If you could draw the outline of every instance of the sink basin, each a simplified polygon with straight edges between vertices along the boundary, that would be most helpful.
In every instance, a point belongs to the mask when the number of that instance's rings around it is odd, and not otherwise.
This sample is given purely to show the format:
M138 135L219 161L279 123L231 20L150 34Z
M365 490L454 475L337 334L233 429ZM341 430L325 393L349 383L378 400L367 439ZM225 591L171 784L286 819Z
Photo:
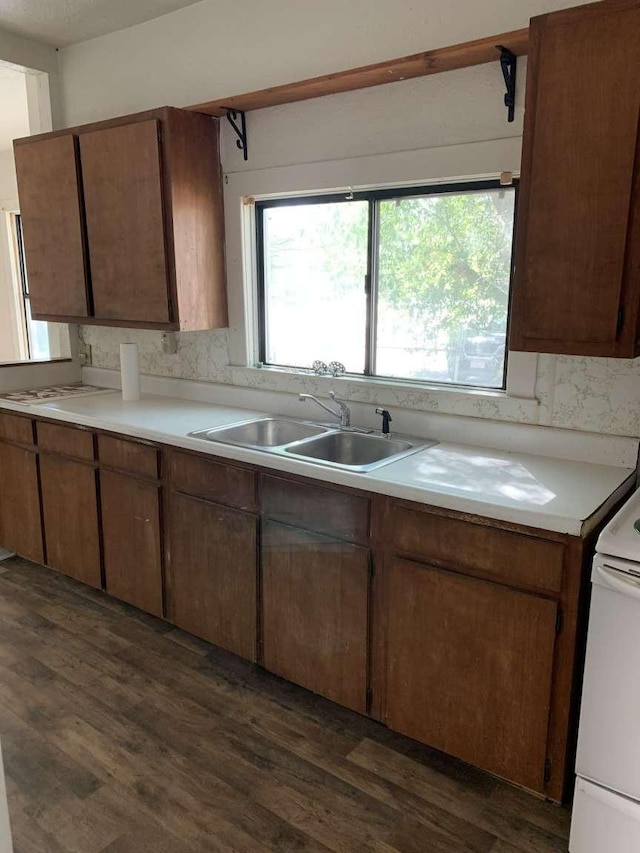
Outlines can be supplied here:
M286 445L326 433L328 428L316 425L274 418L265 418L231 426L194 431L188 435L211 441L257 448L271 448Z
M304 442L296 446L285 448L286 453L316 461L322 464L358 471L368 471L397 460L402 457L426 448L437 442L431 441L409 441L341 431L333 432Z
M427 448L438 442L429 440L397 438L386 438L356 430L350 431L332 426L291 420L275 417L265 417L231 425L193 431L188 435L208 441L244 447L281 456L290 456L321 465L356 472L366 472Z

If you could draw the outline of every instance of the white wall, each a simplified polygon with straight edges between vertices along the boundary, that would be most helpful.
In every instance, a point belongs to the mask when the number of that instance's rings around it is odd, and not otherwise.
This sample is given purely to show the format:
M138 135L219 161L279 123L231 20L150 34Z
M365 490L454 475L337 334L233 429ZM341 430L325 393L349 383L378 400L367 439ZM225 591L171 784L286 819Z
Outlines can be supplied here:
M7 211L15 210L17 202L17 186L13 150L0 150L0 363L20 360L20 345L18 337L17 314L10 258L9 237L5 215Z
M56 122L60 123L62 119L60 109L58 70L58 52L55 48L45 45L6 31L0 27L0 63L7 63L21 68L48 74L51 93L52 108Z
M14 361L18 353L15 320L16 314L9 256L8 234L5 225L4 212L17 209L17 185L10 136L51 129L51 110L59 123L58 54L55 49L5 31L0 28L0 68L5 69L9 66L24 73L24 109L15 120L16 92L12 90L10 97L0 100L0 108L3 112L4 133L0 138L0 361ZM0 366L0 391L24 387L44 386L50 383L75 381L80 378L80 367L75 363L26 364L16 367ZM8 123L9 109L15 118ZM43 118L45 124L38 124Z
M62 49L60 55L63 119L69 125L165 104L183 106L431 49L527 26L530 16L576 4L576 0L433 0L421 3L409 0L325 0L321 4L310 0L206 0L166 16L116 33Z
M10 257L9 237L5 214L16 209L17 203L16 175L12 147L12 139L29 134L26 80L26 75L7 65L0 65L0 362L20 361L21 355L17 310Z
M412 0L354 0L328 0L324 4L286 0L259 3L234 0L206 1L128 30L62 49L59 56L63 123L70 125L166 104L182 106L524 27L532 15L576 5L577 0L488 0L480 4L462 0L437 0L420 4ZM414 151L521 136L525 62L520 62L516 122L507 125L503 101L504 87L498 63L248 114L249 162L245 164L225 121L223 125L223 168L232 184L237 173L329 161L354 162L353 158ZM384 403L426 412L443 411L499 419L640 436L640 366L623 360L541 357L535 386L540 405L520 407L514 400L470 400L468 396L430 390L385 395ZM93 348L94 365L117 367L117 346L121 340L138 340L142 347L142 370L151 373L296 391L299 379L255 376L255 372L234 368L228 345L238 330L182 334L176 356L161 353L159 334L86 327L81 332ZM371 387L340 385L348 397L376 402L384 397ZM236 308L243 282L236 267L229 269L230 301ZM227 222L235 229L239 212L227 210Z

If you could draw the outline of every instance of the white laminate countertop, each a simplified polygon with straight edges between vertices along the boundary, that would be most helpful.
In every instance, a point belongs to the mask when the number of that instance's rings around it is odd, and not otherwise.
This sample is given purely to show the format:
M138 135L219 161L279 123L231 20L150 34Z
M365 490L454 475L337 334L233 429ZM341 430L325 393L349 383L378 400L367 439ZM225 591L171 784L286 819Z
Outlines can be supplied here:
M123 402L119 392L28 406L0 401L0 407L42 417L79 424L194 450L224 458L251 463L268 468L444 508L572 535L582 535L590 530L617 499L632 488L635 476L634 469L442 442L435 446L367 473L344 471L296 459L189 437L188 432L239 422L265 413L164 396L145 395L137 402Z

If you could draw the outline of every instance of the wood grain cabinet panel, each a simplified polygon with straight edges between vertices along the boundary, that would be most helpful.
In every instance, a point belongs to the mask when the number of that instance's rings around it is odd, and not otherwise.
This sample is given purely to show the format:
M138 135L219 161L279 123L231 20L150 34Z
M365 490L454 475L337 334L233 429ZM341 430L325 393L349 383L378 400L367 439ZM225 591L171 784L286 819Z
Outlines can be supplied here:
M397 558L389 568L387 582L388 595L386 721L391 728L488 771L535 790L544 790L556 626L557 603L551 599Z
M153 445L140 442L127 440L108 435L100 434L98 438L98 455L101 467L111 468L143 477L155 481L159 475L159 449Z
M2 412L0 415L0 439L4 439L11 442L30 446L34 444L34 440L33 421L29 418L14 415Z
M15 159L31 307L33 317L56 315L82 319L90 314L83 220L81 202L81 187L76 137L69 132L61 135L30 140L15 147Z
M281 522L336 537L363 544L368 543L369 534L370 503L369 498L349 491L334 489L320 485L310 484L270 475L262 475L260 479L260 496L263 515Z
M130 476L102 469L100 473L100 492L103 538L103 551L106 591L110 594L156 616L163 616L161 519L160 510L160 486Z
M640 7L636 4L597 3L535 18L531 21L523 154L517 232L510 349L599 356L632 357L636 354L640 284L640 182L638 152L638 121L640 113Z
M256 473L252 470L230 465L201 456L179 452L172 452L170 456L170 479L173 490L234 507L251 511L256 509Z
M59 454L86 461L92 461L95 455L94 446L94 434L89 430L45 422L38 422L37 427L38 445L40 450Z
M168 323L170 319L159 140L159 124L155 119L85 133L80 136L80 147L95 316L100 319L129 320Z
M42 563L44 559L39 492L37 457L35 452L0 440L0 470L2 482L0 489L0 545L36 562Z
M170 495L169 542L167 572L167 616L169 620L189 632L251 661L256 661L257 597L257 553L258 517L235 509L177 493Z
M41 452L40 461L42 500L47 558L48 565L83 582L95 587L101 587L101 569L96 474L95 468L90 464L65 457Z
M394 507L389 526L391 540L396 551L408 556L422 558L436 565L486 576L513 585L528 586L557 593L561 590L565 544L489 526L487 523L475 523L401 505Z
M18 140L14 144L24 222L26 255L34 308L41 319L60 321L83 319L84 323L184 330L219 328L228 324L224 255L224 223L218 120L209 116L165 107L142 113Z
M365 714L366 706L368 631L368 595L370 568L369 549L335 539L266 520L263 524L262 545L262 588L264 665L268 670L303 686L344 706Z

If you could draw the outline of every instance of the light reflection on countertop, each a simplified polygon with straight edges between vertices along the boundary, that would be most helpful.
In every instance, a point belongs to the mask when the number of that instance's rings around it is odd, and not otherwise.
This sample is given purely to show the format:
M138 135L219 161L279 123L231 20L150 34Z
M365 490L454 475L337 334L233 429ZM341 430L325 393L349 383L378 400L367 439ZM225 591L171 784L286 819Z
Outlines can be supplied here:
M437 452L430 455L422 454L415 461L413 473L415 478L432 487L443 487L449 490L456 490L471 495L479 495L485 500L492 495L496 497L500 496L516 502L541 506L548 504L557 495L535 476L525 463L515 458L503 459L487 456L492 451L485 451L481 454L473 450L465 452L465 449L448 450L444 447L436 447Z

